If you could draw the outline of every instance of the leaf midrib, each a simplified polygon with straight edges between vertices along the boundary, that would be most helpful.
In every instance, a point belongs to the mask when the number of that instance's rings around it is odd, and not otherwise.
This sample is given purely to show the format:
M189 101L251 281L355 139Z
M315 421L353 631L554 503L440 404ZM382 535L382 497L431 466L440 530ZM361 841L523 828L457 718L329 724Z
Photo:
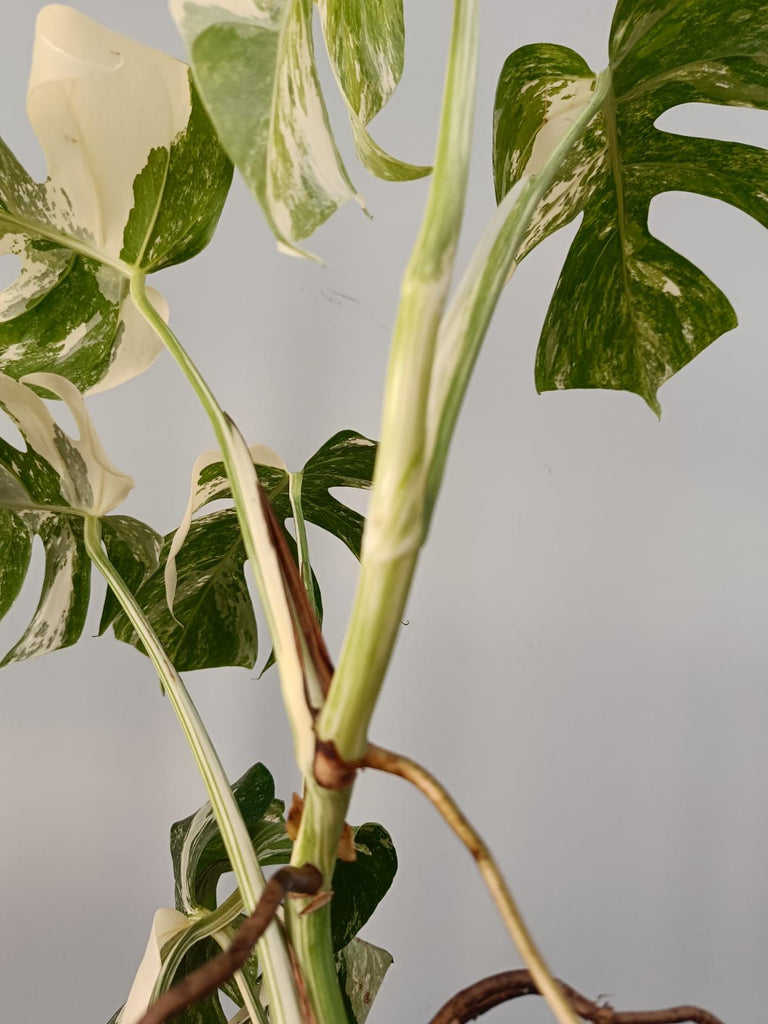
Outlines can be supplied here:
M120 260L116 261L81 240L60 232L50 226L40 222L28 219L5 209L0 209L0 224L5 223L27 235L44 238L64 248L102 264L110 267L125 277L129 278L132 272L131 268Z

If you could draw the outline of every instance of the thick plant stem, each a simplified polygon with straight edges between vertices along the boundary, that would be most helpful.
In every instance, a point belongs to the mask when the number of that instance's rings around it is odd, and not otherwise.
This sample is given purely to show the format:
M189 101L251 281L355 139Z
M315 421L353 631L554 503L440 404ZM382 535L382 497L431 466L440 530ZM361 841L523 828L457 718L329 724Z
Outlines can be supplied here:
M425 521L428 525L438 495L448 451L458 416L477 357L503 288L514 270L534 218L569 154L584 136L590 122L599 114L610 86L610 71L597 74L590 99L535 173L524 173L504 198L480 240L442 319L437 339L427 418L427 444L430 460Z
M553 976L529 932L514 898L490 850L442 784L422 766L407 757L370 745L363 765L404 778L418 788L436 808L451 829L472 855L489 892L522 959L526 965L539 991L543 995L556 1019L562 1024L578 1024L578 1020L565 993Z
M329 694L316 722L317 736L331 741L345 760L354 760L364 755L368 724L392 652L423 537L423 514L427 467L425 448L427 403L435 341L450 282L464 206L474 108L477 43L477 0L455 0L451 39L434 171L423 221L402 285L401 300L393 336L385 392L381 438L377 455L372 498L363 543L361 573L350 622ZM351 790L328 792L306 776L304 809L292 863L306 859L321 867L328 886ZM289 930L320 1024L335 1024L344 1017L332 1015L330 978L320 972L330 950L330 918L328 910L302 918L293 903L288 908Z
M84 519L84 536L87 553L113 592L140 639L157 672L158 677L178 719L199 769L247 911L253 912L265 888L265 881L246 827L221 762L188 691L134 596L106 555L101 543L101 527L99 519L89 516ZM275 1020L284 1024L300 1024L302 1019L288 950L279 927L272 925L258 944Z
M346 1019L333 957L330 921L330 905L315 910L310 914L302 914L308 901L295 899L286 906L286 920L292 945L296 954L304 976L313 1010L320 1024L335 1024ZM291 860L292 864L299 865L311 855L312 861L323 873L323 891L329 891L337 855L338 840L342 830L351 794L351 789L335 791L321 788L310 775L305 781L304 804L299 832L295 842Z
M350 621L330 693L316 726L319 737L333 742L344 761L355 761L365 754L367 728L390 657L423 538L426 473L426 415L436 337L451 278L464 206L474 107L477 46L477 0L456 0L434 173L422 225L403 282L400 305L394 331L385 392L381 438L377 455L372 497L363 543L361 575Z

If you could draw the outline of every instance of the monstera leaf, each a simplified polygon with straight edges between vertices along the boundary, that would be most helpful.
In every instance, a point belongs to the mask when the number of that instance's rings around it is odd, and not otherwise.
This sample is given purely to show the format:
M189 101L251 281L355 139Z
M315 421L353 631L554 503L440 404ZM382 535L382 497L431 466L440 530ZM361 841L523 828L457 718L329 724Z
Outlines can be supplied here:
M389 889L396 873L398 864L396 852L390 835L379 823L367 822L354 830L354 844L357 858L353 861L337 861L332 880L333 898L331 902L332 939L335 952L343 949L357 934L370 917L378 904Z
M0 438L0 616L6 613L20 592L29 568L33 536L39 536L45 549L45 569L41 596L32 620L20 641L5 657L3 665L71 645L79 638L84 624L90 592L90 562L85 552L82 523L85 515L102 517L125 498L134 483L111 464L100 445L78 390L62 376L37 373L20 382L0 374L0 402L28 443L24 452ZM136 561L150 560L156 535L142 524L125 516L103 518L105 536L112 543L134 548ZM78 427L79 439L70 438L56 423L43 401L29 384L61 399L68 405Z
M0 371L17 378L34 371L57 372L74 382L82 392L104 390L136 375L148 367L159 352L158 342L128 294L131 274L155 270L190 258L206 244L215 228L233 172L181 62L108 30L68 7L52 4L39 14L28 96L28 115L48 161L48 181L35 184L5 145L0 141L0 252L17 256L22 263L18 279L0 294ZM152 302L167 317L164 300L153 291Z
M192 523L186 542L176 562L178 581L173 611L168 607L163 567L168 557L174 534L167 537L159 559L159 567L134 590L138 600L163 646L179 671L226 666L254 667L258 650L257 627L243 569L245 554L236 515L233 510L224 510L204 517ZM125 614L119 613L114 624L115 637L140 648L140 642ZM109 625L109 612L106 605L101 627L102 631Z
M393 962L393 956L384 949L358 939L354 939L335 954L336 968L347 1014L348 1024L364 1024L386 973Z
M535 213L515 242L514 259L520 260L537 242L583 210L584 218L565 263L544 325L536 361L537 389L588 387L617 388L636 392L658 413L657 388L719 336L736 325L736 316L724 295L698 268L652 235L648 227L648 210L653 196L666 191L691 191L725 201L768 225L768 152L753 146L675 135L654 127L661 113L679 104L701 102L768 109L768 22L764 0L709 0L619 0L611 28L609 69L596 76L579 56L565 47L541 44L523 47L508 58L500 78L495 104L494 167L497 196L538 194Z
M301 255L293 242L307 237L355 193L333 140L315 66L312 32L312 0L213 0L171 0L171 10L186 43L197 87L226 150L259 201L279 244L287 251Z
M326 46L336 78L346 102L358 156L368 171L383 179L394 181L412 180L430 173L431 167L410 165L394 158L375 143L365 128L384 106L396 88L403 71L405 40L402 0L317 0Z
M257 627L244 573L245 554L234 510L224 510L193 520L193 514L213 501L232 497L219 452L205 452L194 464L189 502L179 529L166 537L158 568L135 590L138 600L179 671L229 665L253 668L258 652ZM281 522L293 518L303 536L305 521L312 522L343 541L358 558L365 518L329 493L335 487L368 488L371 483L377 444L352 431L341 431L324 444L298 473L291 473L274 451L258 444L249 449L267 497ZM304 578L318 619L322 620L322 600L318 583L291 534L283 527L284 536ZM138 638L124 614L118 614L113 624L116 637L142 649ZM113 599L108 597L100 626L105 629L117 611ZM270 655L264 668L273 663Z
M350 942L367 921L390 887L397 869L397 855L390 835L380 824L368 822L354 829L355 860L349 862L338 860L333 876L332 925L334 950L340 950ZM201 907L211 910L215 907L216 885L223 872L230 870L223 844L210 804L206 804L196 812L171 826L171 851L175 883L176 909L189 914ZM261 865L289 863L293 844L285 831L284 804L274 798L274 780L266 767L258 762L233 784L233 791Z
M212 909L216 906L216 886L221 874L230 869L222 838L211 805L207 803L192 815L172 825L170 842L175 884L176 909L186 913L194 912L197 907ZM233 784L232 788L245 824L252 838L259 834L261 824L267 815L274 815L274 780L266 767L258 762Z

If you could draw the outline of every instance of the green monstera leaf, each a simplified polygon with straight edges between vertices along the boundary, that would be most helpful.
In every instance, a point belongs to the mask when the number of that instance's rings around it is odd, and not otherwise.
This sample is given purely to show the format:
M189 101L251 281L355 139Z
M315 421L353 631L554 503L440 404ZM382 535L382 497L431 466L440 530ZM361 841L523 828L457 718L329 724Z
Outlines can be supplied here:
M688 191L723 200L768 225L768 152L748 145L680 136L654 126L661 113L679 104L700 102L768 109L768 21L764 0L710 0L620 0L612 22L609 69L596 76L579 56L565 47L541 44L523 47L507 59L499 80L494 113L494 169L497 197L516 196L534 203L519 229L507 257L519 261L538 241L583 211L584 217L561 274L544 325L536 361L536 383L539 390L594 387L624 389L637 393L658 413L657 388L736 322L736 315L722 292L697 267L649 233L648 212L652 197L666 191Z
M396 88L403 71L405 47L405 35L402 0L317 0L328 54L338 83L347 104L353 136L360 161L370 172L385 180L396 181L412 180L429 174L432 168L404 163L385 152L371 137L365 128L384 106Z
M229 665L253 668L258 654L257 627L244 573L245 554L234 510L224 510L193 520L193 514L213 501L232 498L219 452L205 452L193 467L190 499L179 529L166 537L157 568L134 593L179 671ZM359 558L365 518L329 493L335 487L368 488L371 484L377 444L353 431L340 431L325 443L299 472L291 473L277 454L260 444L249 449L265 492L280 522L294 519L299 545L283 524L283 534L302 575L318 620L322 621L322 596L309 562L305 522L311 522L337 537ZM139 640L124 614L118 614L113 623L116 638L142 649ZM102 629L108 625L117 610L109 597L102 618ZM264 669L274 662L270 654Z
M135 562L153 558L150 553L157 541L155 533L137 521L125 516L106 516L129 492L134 482L112 465L101 447L78 390L64 377L40 373L27 376L22 383L0 373L0 402L28 444L24 452L0 438L0 618L9 610L21 590L28 572L34 535L41 539L45 552L45 568L39 604L23 636L5 657L2 664L25 659L74 644L82 632L90 595L90 563L83 541L83 517L100 516L108 543L133 549ZM78 427L79 438L72 438L60 428L32 386L65 401Z
M134 304L129 291L132 273L153 271L192 257L206 244L215 228L233 172L181 62L106 29L70 8L52 4L39 14L28 96L28 115L48 161L48 181L36 184L0 141L0 253L18 257L21 265L18 279L0 294L0 371L16 378L38 370L66 375L82 392L103 390L141 373L156 357L160 345ZM152 291L152 301L165 318L168 310L162 297Z
M390 835L379 823L367 822L354 830L354 844L357 856L353 862L337 861L332 881L333 897L331 905L332 938L334 950L340 951L353 939L368 920L379 903L389 889L396 873L398 863L395 848Z

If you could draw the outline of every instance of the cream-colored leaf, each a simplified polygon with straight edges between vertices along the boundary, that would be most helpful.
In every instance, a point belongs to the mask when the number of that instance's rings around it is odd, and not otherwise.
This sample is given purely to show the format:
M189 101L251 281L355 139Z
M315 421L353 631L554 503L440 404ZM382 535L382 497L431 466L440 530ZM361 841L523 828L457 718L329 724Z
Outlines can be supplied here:
M97 384L87 390L85 394L93 394L105 391L134 378L142 373L153 364L162 349L162 345L156 333L136 308L131 295L127 292L120 307L120 321L122 325L122 334L113 349L112 358L108 371ZM147 287L146 291L152 304L166 323L169 318L169 306L163 295L154 288Z
M162 965L161 951L166 944L176 936L189 927L191 921L183 914L171 908L160 908L155 913L144 956L140 964L127 1000L116 1024L137 1024L148 1008L155 981Z
M117 470L107 457L96 433L80 392L67 379L55 374L36 373L28 375L20 382L0 373L0 402L13 420L31 448L52 466L60 477L62 494L72 508L99 517L106 514L122 502L133 487L133 479ZM39 387L61 398L72 412L80 436L75 439L66 434L56 422L42 399L33 391L31 386Z
M64 234L83 238L111 260L118 263L123 243L123 232L134 202L133 184L154 147L168 147L187 124L191 109L186 65L176 59L105 28L70 7L56 4L43 8L38 17L27 101L27 113L45 154L48 166L47 212L52 225ZM127 122L119 113L129 96L133 111L142 113Z

